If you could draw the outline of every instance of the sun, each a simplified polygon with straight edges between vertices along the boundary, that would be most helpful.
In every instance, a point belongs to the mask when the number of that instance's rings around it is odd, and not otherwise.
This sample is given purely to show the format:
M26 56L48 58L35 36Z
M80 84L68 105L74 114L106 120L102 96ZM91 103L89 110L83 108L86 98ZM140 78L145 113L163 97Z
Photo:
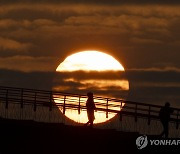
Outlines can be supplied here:
M77 71L81 70L86 71L124 71L124 68L116 59L109 55L105 53L97 51L84 51L80 52L73 54L69 56L60 64L56 70L57 71L62 72L67 71L65 72L73 71Z
M94 75L85 79L80 79L82 78L77 79L74 74L79 71L81 71L80 73L86 72L89 76L91 72L97 72L96 75L100 75L106 72L110 71L112 75L116 72L124 72L125 70L121 63L116 60L115 58L110 55L103 52L92 50L94 51L87 50L89 51L83 51L75 53L67 57L64 61L60 63L56 70L56 72L63 74L65 73L66 75L69 73L68 77L64 79L62 79L61 83L60 81L61 85L54 87L53 90L57 90L70 92L67 90L73 89L73 93L77 93L76 91L83 92L83 94L87 94L85 93L89 91L89 89L96 91L101 90L103 94L111 92L110 88L113 87L112 88L116 87L116 91L119 93L121 91L128 91L129 89L129 84L128 80L123 79L123 80L118 78L116 79L109 79L108 76L104 79L100 78L95 78ZM77 110L67 109L66 108L65 116L70 119L76 122L81 123L86 123L88 120L86 110L81 110L80 114L78 114ZM106 113L101 111L102 112L99 111L95 112L95 119L94 123L102 123L113 118L116 114L109 114L108 118L106 117ZM80 103L85 104L86 102L86 98L82 98ZM70 87L72 85L80 85L75 89ZM76 100L76 98L78 103L78 98L72 97L68 99L71 99ZM53 100L57 103L60 103L57 98ZM99 100L94 99L95 103L99 103ZM64 110L61 108L58 109L62 112ZM84 76L84 74L80 74L80 76ZM60 101L63 98L59 98ZM102 101L101 103L107 103ZM58 96L54 96L54 98L56 97Z

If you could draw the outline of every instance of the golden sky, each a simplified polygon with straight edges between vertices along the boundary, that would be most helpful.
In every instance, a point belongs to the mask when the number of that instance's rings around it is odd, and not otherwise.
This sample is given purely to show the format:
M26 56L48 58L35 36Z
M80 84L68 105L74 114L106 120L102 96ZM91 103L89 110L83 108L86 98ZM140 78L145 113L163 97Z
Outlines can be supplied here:
M132 93L130 98L134 100L153 102L157 100L151 98L158 93L158 102L162 101L171 100L178 104L179 98L178 94L180 91L179 83L180 71L180 28L180 3L176 0L172 1L164 0L159 0L157 4L155 0L148 2L144 0L139 1L127 0L126 2L115 0L104 0L98 1L94 0L88 1L79 0L75 1L71 0L62 1L54 0L50 1L46 0L27 1L27 0L10 1L0 0L0 73L1 77L0 84L7 85L22 85L26 87L31 86L42 88L48 88L40 81L48 81L53 77L52 73L65 58L76 51L89 50L97 50L104 51L119 60L126 69L128 77L131 82ZM44 74L44 79L41 79L42 74ZM36 80L37 84L33 84Z

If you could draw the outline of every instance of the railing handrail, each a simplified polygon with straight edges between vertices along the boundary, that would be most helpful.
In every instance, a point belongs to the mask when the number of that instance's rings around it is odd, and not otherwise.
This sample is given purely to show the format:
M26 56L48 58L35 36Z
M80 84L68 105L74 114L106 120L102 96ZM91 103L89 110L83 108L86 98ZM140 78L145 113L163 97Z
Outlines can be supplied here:
M44 92L49 94L51 93L55 95L56 94L60 94L64 96L75 96L83 98L87 98L87 96L85 95L74 93L70 93L64 92L53 90L54 91L46 90L35 89L25 88L10 87L8 86L0 86L0 90L1 88L10 89L22 90L22 89L26 91L33 92ZM109 101L120 102L122 101L123 103L130 104L135 104L144 106L148 106L160 108L164 106L160 105L151 104L147 103L137 102L126 100L116 98L112 98L99 96L94 95L94 98L100 100L106 100L108 99ZM180 108L170 107L175 110L179 110L180 112Z
M4 99L4 102L5 100L7 106L5 107L8 107L8 101L13 100L14 102L18 102L21 104L21 108L23 108L23 102L31 102L35 107L36 109L36 105L43 104L49 104L50 109L54 106L61 104L62 105L65 111L65 106L77 107L79 112L80 112L80 108L86 108L86 106L79 104L82 103L79 98L87 98L87 96L85 95L69 93L61 92L57 91L43 90L36 89L22 88L12 87L0 86L0 90L6 90L4 94L6 95L2 98L0 93L0 99ZM135 110L135 113L131 111L132 115L134 113L136 117L139 115L144 114L136 111L147 111L146 117L149 116L155 116L150 113L157 113L160 108L164 106L159 105L149 104L124 100L115 98L111 98L98 96L93 97L97 100L103 100L106 102L104 103L100 102L96 102L97 105L101 105L105 108L96 108L100 110L106 111L107 116L109 112L120 113L127 113L130 111L125 111L125 109L131 109ZM63 103L52 102L55 97L56 96L54 95L63 96L62 100L62 102L64 98L67 99L63 101L66 101L73 102L78 101L73 99L70 101L68 100L67 96L77 97L79 100L76 105L71 104ZM171 107L173 109L178 112L171 115L177 116L176 120L179 124L180 110L180 109ZM15 96L19 96L16 98L8 98L8 100L7 100L7 96L11 91L16 92L10 95ZM122 103L127 104L120 109L118 110L111 109L111 107L117 107L122 105ZM49 99L49 101L43 101L43 99ZM148 109L145 109L141 107L148 107ZM115 104L115 102L121 103L119 104ZM130 105L136 105L134 106L128 106ZM26 94L28 93L33 93L31 94ZM114 102L114 104L110 103L113 102ZM36 101L36 103L33 102ZM158 109L158 110L156 110L154 109ZM20 95L17 94L22 94Z

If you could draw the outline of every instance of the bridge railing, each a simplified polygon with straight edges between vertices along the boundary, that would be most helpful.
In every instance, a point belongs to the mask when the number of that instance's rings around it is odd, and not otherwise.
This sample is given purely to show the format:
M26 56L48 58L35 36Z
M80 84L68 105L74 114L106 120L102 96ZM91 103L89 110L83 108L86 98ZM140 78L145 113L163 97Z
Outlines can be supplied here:
M32 105L33 107L33 111L36 112L38 106L44 106L49 108L49 111L51 111L53 107L61 107L62 109L62 113L65 114L67 109L77 110L78 114L82 114L81 113L82 110L86 110L86 104L87 96L85 95L74 94L55 91L50 91L33 89L19 88L0 86L0 102L5 104L4 105L7 110L8 108L10 103L17 104L19 104L19 107L22 108L26 105ZM108 118L109 114L114 113L120 114L119 115L119 120L123 120L123 116L133 116L135 121L137 122L138 118L147 118L148 120L148 125L150 125L152 119L160 120L159 119L159 111L162 106L158 105L149 104L129 101L123 100L121 99L109 98L94 96L94 98L96 106L96 110L101 111L106 113L106 118ZM176 108L172 108L174 111L171 117L170 121L176 123L176 128L178 129L180 121L180 109Z

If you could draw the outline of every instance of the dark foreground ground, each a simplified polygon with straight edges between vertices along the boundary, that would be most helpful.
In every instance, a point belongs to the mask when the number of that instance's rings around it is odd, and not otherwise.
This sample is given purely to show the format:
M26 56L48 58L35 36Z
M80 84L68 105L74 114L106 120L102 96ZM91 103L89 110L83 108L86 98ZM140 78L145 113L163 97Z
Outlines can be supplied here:
M26 121L10 120L0 119L0 154L51 154L77 154L81 153L85 154L89 153L94 154L96 153L101 154L107 153L111 154L115 153L120 154L147 153L153 153L158 152L157 149L153 149L148 148L145 150L138 150L135 143L136 139L139 135L138 133L122 132L117 131L113 130L105 130L79 126L68 126L61 124L50 124L42 123L31 121ZM168 149L161 149L162 153Z

